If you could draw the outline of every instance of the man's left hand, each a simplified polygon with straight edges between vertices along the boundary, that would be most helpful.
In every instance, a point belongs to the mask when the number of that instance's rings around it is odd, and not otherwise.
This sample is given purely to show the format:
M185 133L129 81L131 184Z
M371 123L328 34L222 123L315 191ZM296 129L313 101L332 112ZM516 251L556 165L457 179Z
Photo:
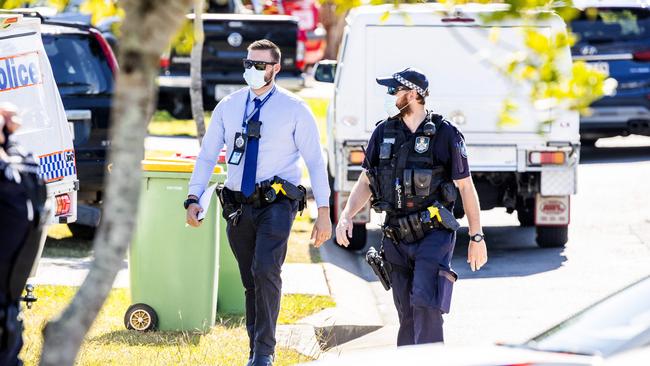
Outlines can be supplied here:
M488 259L487 255L487 251L485 239L480 242L475 242L470 240L468 250L468 257L467 261L470 265L471 270L474 271L480 270L481 267L486 264Z
M320 207L318 210L318 216L314 225L311 236L311 239L314 240L314 247L318 248L325 242L330 239L332 230L332 226L329 213L329 207Z

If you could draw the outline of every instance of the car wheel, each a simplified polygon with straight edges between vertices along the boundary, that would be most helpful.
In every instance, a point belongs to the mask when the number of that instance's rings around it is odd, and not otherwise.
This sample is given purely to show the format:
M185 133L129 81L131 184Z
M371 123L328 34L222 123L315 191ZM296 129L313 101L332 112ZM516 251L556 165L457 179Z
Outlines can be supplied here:
M130 306L125 314L124 321L125 327L130 330L135 330L143 332L149 331L157 329L158 323L158 316L152 307L142 303L138 303Z
M516 208L518 220L520 224L520 226L525 227L530 227L535 225L535 198L526 199L520 204Z
M544 248L563 247L568 240L568 226L536 226L536 241L538 246Z

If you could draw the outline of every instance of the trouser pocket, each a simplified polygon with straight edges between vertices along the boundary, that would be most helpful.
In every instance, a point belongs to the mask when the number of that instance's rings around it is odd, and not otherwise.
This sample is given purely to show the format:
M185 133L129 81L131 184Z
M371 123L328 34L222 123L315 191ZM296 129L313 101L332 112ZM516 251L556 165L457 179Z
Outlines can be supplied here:
M438 275L437 302L438 308L444 313L449 313L450 309L452 294L454 284L459 276L453 271L440 268L438 271Z

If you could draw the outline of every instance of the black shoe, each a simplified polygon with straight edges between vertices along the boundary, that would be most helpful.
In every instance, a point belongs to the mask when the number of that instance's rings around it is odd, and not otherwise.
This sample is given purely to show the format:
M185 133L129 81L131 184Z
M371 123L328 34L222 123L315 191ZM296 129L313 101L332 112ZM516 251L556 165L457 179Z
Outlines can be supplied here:
M251 366L272 366L273 359L273 355L259 355L255 354L253 358L253 362L252 362Z

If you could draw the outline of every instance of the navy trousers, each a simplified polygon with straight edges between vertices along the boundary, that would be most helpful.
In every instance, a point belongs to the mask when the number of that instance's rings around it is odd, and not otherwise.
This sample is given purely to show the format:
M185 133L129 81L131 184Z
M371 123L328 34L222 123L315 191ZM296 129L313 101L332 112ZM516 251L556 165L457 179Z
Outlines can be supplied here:
M281 268L286 256L288 239L297 210L298 203L282 197L275 202L264 208L254 208L248 204L242 206L242 213L236 226L228 222L227 233L231 248L238 262L241 278L245 289L246 311L246 325L250 343L250 356L254 352L259 355L273 355L276 342L275 337L276 324L280 308L281 292Z
M392 265L391 278L394 303L398 312L400 324L397 341L398 346L428 343L444 342L442 314L449 312L452 288L455 281L456 275L451 269L451 260L455 244L455 233L447 230L433 230L425 235L421 240L408 244L401 242L396 244L391 239L385 238L383 243L386 260Z
M5 366L22 365L18 355L23 345L22 336L22 321L18 320L19 306L17 299L11 299L9 293L9 279L17 257L27 238L30 224L27 211L27 196L23 186L5 181L0 178L0 326L2 330L0 338L0 365Z

